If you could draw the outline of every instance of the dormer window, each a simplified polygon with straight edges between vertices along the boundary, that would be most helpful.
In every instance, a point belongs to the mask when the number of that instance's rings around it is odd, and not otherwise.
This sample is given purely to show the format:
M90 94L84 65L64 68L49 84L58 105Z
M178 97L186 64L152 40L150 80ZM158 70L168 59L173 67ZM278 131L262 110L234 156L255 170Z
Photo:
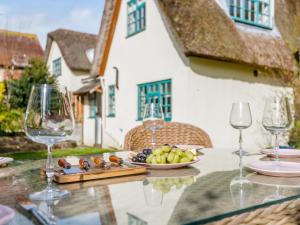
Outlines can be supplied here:
M146 26L146 5L145 0L129 0L127 3L127 36L131 36L135 34L145 30Z
M270 29L272 28L271 19L271 4L272 0L228 0L229 4L229 13L230 15L235 21L252 25Z

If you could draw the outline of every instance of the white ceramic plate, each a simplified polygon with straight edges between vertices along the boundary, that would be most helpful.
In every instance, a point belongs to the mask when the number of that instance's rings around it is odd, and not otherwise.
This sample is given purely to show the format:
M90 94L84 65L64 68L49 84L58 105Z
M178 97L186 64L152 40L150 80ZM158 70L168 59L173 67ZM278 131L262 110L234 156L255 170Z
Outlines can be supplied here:
M13 161L13 158L5 157L0 157L0 167L3 166L7 165L8 164Z
M185 167L195 163L199 161L200 159L200 157L197 158L197 159L190 162L182 163L166 164L153 164L143 163L128 161L131 163L136 165L145 166L146 168L153 169L165 170L166 169L173 169Z
M15 214L15 211L12 209L6 206L2 205L0 205L0 225L8 224L13 218Z
M279 149L278 152L278 156L281 158L296 158L300 157L300 149ZM274 150L272 149L263 149L261 152L270 156L275 157L275 155L276 155Z
M272 176L285 177L296 177L300 176L300 163L289 162L277 161L254 161L256 162L248 163L245 167L257 172L261 174Z

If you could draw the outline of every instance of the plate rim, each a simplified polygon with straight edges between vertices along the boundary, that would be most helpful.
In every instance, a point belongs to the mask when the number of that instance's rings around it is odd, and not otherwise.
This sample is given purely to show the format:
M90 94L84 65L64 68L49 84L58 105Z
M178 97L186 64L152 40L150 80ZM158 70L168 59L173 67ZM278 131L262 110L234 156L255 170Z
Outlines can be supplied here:
M254 162L250 162L246 164L245 167L252 170L256 172L260 172L260 171L269 173L280 174L299 174L300 177L300 166L298 171L283 171L267 170L258 168L254 166L252 166L250 165ZM290 162L281 161L280 163L289 164L296 164L300 165L300 163ZM260 162L273 163L276 161L257 161L256 163Z
M127 160L129 163L137 165L144 166L148 168L155 168L159 167L164 168L165 166L165 169L173 169L171 168L167 168L170 166L176 166L173 168L178 168L190 165L200 161L201 160L199 156L198 155L197 159L193 160L193 161L181 163L167 164L154 164L146 163L134 162Z

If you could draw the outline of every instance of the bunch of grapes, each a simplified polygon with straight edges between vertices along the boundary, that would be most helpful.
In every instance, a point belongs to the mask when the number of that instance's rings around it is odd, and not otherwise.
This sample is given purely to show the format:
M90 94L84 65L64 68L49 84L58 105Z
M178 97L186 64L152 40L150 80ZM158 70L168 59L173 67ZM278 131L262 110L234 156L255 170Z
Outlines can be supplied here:
M173 147L166 145L163 146L154 150L153 153L147 156L146 161L147 163L156 164L164 164L183 163L190 162L194 160L195 159L195 155L190 151L183 151L183 150L176 147Z
M131 159L133 160L131 161L135 162L146 163L146 160L148 156L149 155L153 152L152 151L151 149L145 149L141 152L143 153L139 153Z

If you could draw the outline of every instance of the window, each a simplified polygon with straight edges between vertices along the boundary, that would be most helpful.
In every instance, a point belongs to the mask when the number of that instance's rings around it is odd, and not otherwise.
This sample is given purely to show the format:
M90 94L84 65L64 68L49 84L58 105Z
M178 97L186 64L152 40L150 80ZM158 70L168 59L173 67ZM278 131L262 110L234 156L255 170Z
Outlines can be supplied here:
M271 28L271 0L228 0L229 2L229 13L232 18L236 21L253 25L265 28Z
M127 36L131 36L135 34L145 30L146 24L146 5L145 0L131 0L127 2Z
M56 58L58 59L53 60L52 64L53 68L53 74L56 76L60 76L61 74L61 58Z
M114 85L110 85L108 88L108 117L115 117L115 87Z
M172 84L171 80L164 80L162 81L142 84L138 85L138 119L141 120L143 116L145 108L146 103L152 103L152 102L161 104L164 115L166 121L171 121L172 117Z
M97 110L96 97L96 93L92 93L94 94L89 94L89 117L91 118L95 118L97 114Z

